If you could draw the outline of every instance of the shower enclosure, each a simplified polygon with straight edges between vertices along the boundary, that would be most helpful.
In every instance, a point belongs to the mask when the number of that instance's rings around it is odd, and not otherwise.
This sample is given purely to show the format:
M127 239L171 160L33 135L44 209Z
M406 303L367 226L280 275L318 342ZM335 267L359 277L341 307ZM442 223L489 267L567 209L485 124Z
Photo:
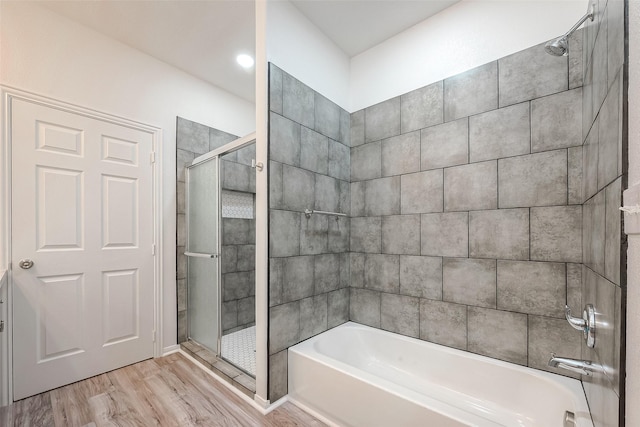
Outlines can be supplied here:
M186 243L184 253L187 260L187 340L206 350L211 361L223 359L251 376L255 376L255 211L255 137L251 135L237 140L196 158L186 169L185 183L186 197Z

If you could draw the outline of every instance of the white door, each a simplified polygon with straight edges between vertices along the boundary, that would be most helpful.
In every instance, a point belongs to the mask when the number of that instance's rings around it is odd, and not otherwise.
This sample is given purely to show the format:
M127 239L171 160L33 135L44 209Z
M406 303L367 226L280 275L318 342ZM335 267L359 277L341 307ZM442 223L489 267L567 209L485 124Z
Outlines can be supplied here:
M153 357L153 311L154 307L152 177L151 157L153 140L152 133L31 102L13 99L11 105L12 191L12 212L13 344L14 400L20 399L145 359ZM20 260L32 260L32 268L20 265Z

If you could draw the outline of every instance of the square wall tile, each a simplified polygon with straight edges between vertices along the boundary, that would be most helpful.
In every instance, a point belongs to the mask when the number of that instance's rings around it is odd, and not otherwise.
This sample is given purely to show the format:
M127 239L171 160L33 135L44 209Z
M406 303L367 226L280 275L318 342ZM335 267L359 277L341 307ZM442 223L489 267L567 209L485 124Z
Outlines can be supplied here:
M344 288L328 293L327 298L328 313L327 316L327 327L332 328L348 321L349 321L349 288Z
M544 316L563 318L566 299L566 275L565 264L561 263L542 262L510 261L497 260L497 300L499 309Z
M269 120L270 135L269 138L269 150L270 160L276 161L294 166L300 166L300 156L301 126L297 123L279 115L274 113L270 113Z
M203 154L209 151L209 127L202 124L185 119L181 117L177 117L177 121L176 128L177 134L176 138L177 142L177 148L198 154Z
M619 107L622 94L619 89L620 85L614 84L606 97L599 114L598 163L598 189L600 190L615 180L618 175L618 154L619 148L622 144L622 138L620 114Z
M508 259L518 259L525 260L529 258L529 209L502 209L498 210L469 212L469 237L470 257L477 258Z
M350 183L350 194L351 198L350 203L350 214L352 217L365 216L365 193L366 181L359 181L357 182Z
M287 351L286 349L269 356L269 399L274 402L287 394L288 390L288 368Z
M329 140L329 157L328 172L329 176L343 180L350 181L350 148L342 143L333 140Z
M309 87L285 72L283 74L283 115L288 118L313 130L315 121L314 113L315 107L314 102L315 92Z
M282 303L282 292L284 276L284 258L269 258L269 308Z
M605 269L606 222L605 195L605 191L601 191L585 203L583 209L583 263L593 270L601 275L604 275Z
M525 154L529 154L531 143L530 108L529 102L522 103L477 115L469 118L469 136L470 162L475 162Z
M569 71L569 89L571 89L583 86L583 42L584 31L580 28L569 37L569 65L568 63Z
M386 139L382 141L381 154L382 176L390 176L403 174L420 171L420 131L413 132L404 134Z
M328 174L328 138L320 133L311 130L305 127L301 127L301 140L300 163L300 168L326 175Z
M255 322L255 296L251 296L246 298L238 300L238 325L246 325Z
M359 323L378 328L380 328L381 320L381 300L380 293L364 289L352 288L350 290L350 320Z
M300 332L300 312L299 301L273 307L269 311L269 354L273 354L285 349L299 342Z
M381 144L380 140L375 142L356 147L351 149L351 177L352 181L358 181L379 178L381 177Z
M185 182L186 166L190 165L193 160L194 160L196 156L193 152L185 151L186 150L176 149L176 167L177 181L181 182Z
M608 91L607 64L607 30L606 26L607 22L603 19L600 25L600 30L597 34L592 56L593 74L593 110L594 114L598 113Z
M544 45L540 44L500 59L499 64L499 105L502 107L563 91L568 90L568 57L558 57L547 54L544 49Z
M338 254L324 254L315 256L314 269L314 292L316 295L333 291L339 288L340 284L340 258Z
M571 147L568 150L568 204L581 204L583 201L583 197L582 192L583 186L582 182L583 176L582 164L583 158L583 146Z
M283 164L278 162L270 161L269 164L269 208L275 209L279 209L283 208L283 187L282 174Z
M498 174L499 208L563 205L567 203L567 150L558 150L498 160Z
M383 293L381 296L381 328L385 330L417 338L419 337L419 298Z
M282 83L283 75L283 71L272 63L269 63L269 110L282 115L283 89Z
M567 263L567 305L574 310L584 306L582 303L582 264Z
M349 255L349 278L350 276L349 285L352 288L365 288L365 275L364 271L365 267L365 254L350 252Z
M605 189L605 254L604 267L605 277L614 283L620 286L620 256L621 234L621 212L619 208L621 205L621 182L622 178L619 178Z
M427 298L437 300L442 299L442 258L438 257L418 256L403 256L400 256L400 294L422 298Z
M571 327L565 319L556 319L548 317L536 316L530 315L529 320L528 353L528 366L534 368L556 373L562 375L567 375L579 379L579 375L562 369L549 367L548 363L552 352L563 357L581 359L582 334Z
M445 258L443 261L443 300L445 301L481 307L496 308L496 261L492 260L453 258Z
M614 371L614 367L618 365L618 361L613 358L619 355L615 349L617 337L621 332L619 328L616 328L616 312L622 309L620 306L616 306L616 292L618 287L598 274L596 284L596 302L593 304L597 311L596 318L596 346L594 349L597 355L597 359L603 366L608 379L612 381L614 377L619 377L619 372Z
M327 304L327 294L322 294L300 300L300 340L304 340L327 330L327 319L328 315Z
M497 208L497 186L498 180L497 161L490 161L486 162L478 163L447 168L444 171L444 211L462 211L486 209L493 209Z
M325 97L314 91L315 101L315 130L318 132L335 140L340 140L340 116L341 110L339 106Z
M215 149L219 148L239 138L238 136L227 133L213 128L209 128L209 149L206 151L211 151ZM223 157L226 157L234 153L229 153ZM232 157L228 160L234 160ZM253 145L253 146L255 150L255 145ZM238 153L241 151L239 149Z
M365 108L365 132L366 142L376 141L398 135L400 134L401 126L400 120L401 110L401 106L400 97L396 97L369 107Z
M371 180L366 182L365 193L365 213L367 216L386 215L391 215L400 214L400 192L401 176L391 177Z
M270 209L269 232L269 253L271 257L282 257L300 255L300 213Z
M583 187L582 194L584 200L587 200L593 196L598 190L598 184L597 180L598 176L598 150L599 116L598 116L586 138L583 148L583 164L582 171L583 175L582 179Z
M444 80L444 121L447 122L498 108L498 62L494 61Z
M350 116L350 135L351 147L355 147L361 145L365 143L365 137L364 133L365 129L365 109L352 113Z
M453 257L468 257L469 227L469 214L466 212L454 213L445 213L425 214L421 215L421 254L424 255Z
M324 253L328 252L328 223L329 219L327 216L319 215L312 215L309 219L303 214L301 215L300 240L300 255L308 255Z
M395 254L420 255L420 215L414 215L398 215L382 217L382 253L389 254Z
M435 125L443 122L443 80L412 91L401 96L401 132L405 133Z
M381 253L381 217L363 217L361 218L351 218L350 251L356 252Z
M349 252L350 236L350 218L335 218L329 217L328 221L329 225L328 232L328 251L334 253Z
M367 289L390 293L399 293L399 256L395 255L371 254L366 254L365 259L365 286Z
M468 307L468 351L522 365L527 365L527 315L523 314L476 307Z
M312 209L314 205L315 187L315 174L309 171L287 165L283 165L283 204L285 209L302 212L306 209Z
M337 179L321 174L315 174L315 201L313 209L332 212L339 212L340 196L340 183Z
M536 99L531 102L531 152L537 152L582 145L582 101L583 97L582 88L579 88Z
M624 31L624 1L620 0L615 0L607 3L607 61L608 65L607 67L608 83L610 87L624 62Z
M468 137L469 133L468 128L469 119L466 117L447 123L427 128L421 130L421 169L426 170L450 166L454 166L468 163L469 154Z
M530 234L531 242L531 260L545 261L572 262L578 263L582 262L582 206L566 206L531 208L530 214L531 218Z
M344 109L340 108L340 132L338 140L340 142L349 148L351 146L350 135L350 114Z
M443 169L428 171L403 175L401 177L401 214L443 212Z
M463 305L425 299L420 299L420 339L439 344L464 350L467 350L467 307Z
M314 291L314 256L301 256L297 257L290 257L284 260L283 267L283 283L282 298L283 302L287 302L299 300L313 295Z

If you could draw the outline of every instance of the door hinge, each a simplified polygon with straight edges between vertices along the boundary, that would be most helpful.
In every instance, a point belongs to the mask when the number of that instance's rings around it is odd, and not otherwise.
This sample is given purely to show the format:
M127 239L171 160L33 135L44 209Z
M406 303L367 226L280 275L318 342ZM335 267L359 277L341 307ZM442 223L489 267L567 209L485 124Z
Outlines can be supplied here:
M156 254L156 245L154 244L152 244L152 246L151 250L152 256L155 256Z
M150 155L150 163L153 164L155 163L155 152L151 152Z
M156 332L154 329L152 332L152 342L156 342Z

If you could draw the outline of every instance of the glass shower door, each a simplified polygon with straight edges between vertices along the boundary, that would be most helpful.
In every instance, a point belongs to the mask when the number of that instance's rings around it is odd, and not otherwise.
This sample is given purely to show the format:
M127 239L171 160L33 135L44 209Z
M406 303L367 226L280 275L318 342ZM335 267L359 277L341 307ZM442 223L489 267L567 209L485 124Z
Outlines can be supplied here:
M185 255L187 256L187 299L188 337L218 354L219 332L219 291L218 222L219 181L218 166L218 156L188 167L186 175L187 187L187 238Z

